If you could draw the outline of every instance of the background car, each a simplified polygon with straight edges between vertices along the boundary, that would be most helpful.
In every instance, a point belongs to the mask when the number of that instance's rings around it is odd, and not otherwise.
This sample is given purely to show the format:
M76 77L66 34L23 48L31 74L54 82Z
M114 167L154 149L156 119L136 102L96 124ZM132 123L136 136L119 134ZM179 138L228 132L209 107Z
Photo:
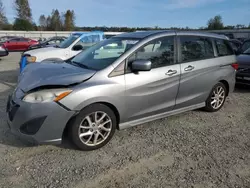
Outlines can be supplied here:
M238 51L241 46L242 46L242 42L236 39L233 39L229 40L231 45L234 50L234 51Z
M250 48L250 38L248 39L246 39L242 44L238 50L237 53L237 55L239 55L243 53Z
M9 40L16 38L20 38L22 37L12 36L2 36L4 37L0 37L0 42L1 44Z
M30 45L38 44L38 41L32 39L21 37L19 38L15 38L8 40L7 41L3 43L3 46L9 51L24 51L28 49Z
M63 37L62 35L62 37L58 36L54 37L53 37L41 42L38 44L33 45L29 46L28 50L41 48L50 46L54 46L59 44L65 40L67 39L67 37Z
M247 50L241 54L237 57L237 61L239 65L239 66L236 76L236 83L240 84L249 85L250 85L250 48L247 49L249 50Z
M242 42L243 42L247 39L245 38L235 38L238 40Z

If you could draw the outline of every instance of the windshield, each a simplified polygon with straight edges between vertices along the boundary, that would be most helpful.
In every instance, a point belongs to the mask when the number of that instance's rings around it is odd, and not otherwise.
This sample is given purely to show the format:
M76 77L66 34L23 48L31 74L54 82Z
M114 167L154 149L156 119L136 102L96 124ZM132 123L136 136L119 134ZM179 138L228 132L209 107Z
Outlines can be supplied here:
M244 54L250 54L250 48L247 49L247 50L242 53Z
M52 37L47 39L44 41L39 42L42 44L44 44L48 43L51 39L54 39Z
M241 48L243 52L249 49L250 47L250 41L245 41L242 46Z
M68 38L58 45L59 48L67 48L78 39L81 35L82 34L72 34L72 35L68 37Z
M123 54L132 47L139 41L138 39L122 38L118 38L114 37L116 38L111 38L103 41L93 46L82 52L72 59L71 62L77 64L82 67L91 69L96 70L100 70L105 68L111 64L116 60Z

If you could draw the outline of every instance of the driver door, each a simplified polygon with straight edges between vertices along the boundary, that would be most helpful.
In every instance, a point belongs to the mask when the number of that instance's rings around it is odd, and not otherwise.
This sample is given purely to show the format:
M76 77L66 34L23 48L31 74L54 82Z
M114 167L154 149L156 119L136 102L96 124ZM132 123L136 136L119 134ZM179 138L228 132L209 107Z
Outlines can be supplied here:
M168 36L156 39L150 42L138 50L127 60L128 64L127 73L125 74L126 92L126 99L127 109L126 117L127 121L132 121L138 119L144 118L149 116L153 116L170 111L175 107L176 101L176 97L178 92L180 76L180 65L176 63L176 47L175 36ZM130 66L134 60L150 60L152 64L152 70L143 72L142 71L135 73L130 71Z

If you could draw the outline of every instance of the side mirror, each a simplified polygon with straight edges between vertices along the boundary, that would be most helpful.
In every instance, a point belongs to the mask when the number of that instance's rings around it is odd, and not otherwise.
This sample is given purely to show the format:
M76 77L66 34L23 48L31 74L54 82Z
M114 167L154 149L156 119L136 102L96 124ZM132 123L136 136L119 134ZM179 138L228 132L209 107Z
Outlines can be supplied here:
M132 71L136 72L141 71L150 71L151 69L151 65L152 65L151 61L147 60L137 60L133 62L132 63L131 67Z
M76 45L71 49L74 51L79 51L83 50L83 46L81 45Z

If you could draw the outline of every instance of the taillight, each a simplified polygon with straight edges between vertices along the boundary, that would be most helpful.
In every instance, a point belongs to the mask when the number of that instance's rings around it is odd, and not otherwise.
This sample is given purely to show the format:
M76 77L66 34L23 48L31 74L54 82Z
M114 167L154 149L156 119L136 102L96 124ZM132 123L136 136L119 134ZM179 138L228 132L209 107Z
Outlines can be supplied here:
M238 63L233 63L231 66L236 70L238 70L239 67Z

